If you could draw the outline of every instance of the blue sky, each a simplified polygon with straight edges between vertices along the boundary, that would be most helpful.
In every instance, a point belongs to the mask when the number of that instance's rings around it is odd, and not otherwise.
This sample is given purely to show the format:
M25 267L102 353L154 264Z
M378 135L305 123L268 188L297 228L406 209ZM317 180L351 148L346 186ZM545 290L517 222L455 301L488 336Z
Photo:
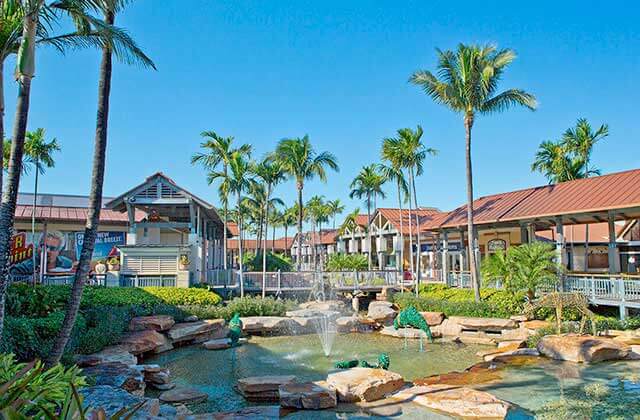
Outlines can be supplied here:
M362 166L378 160L381 140L402 127L423 125L426 144L441 151L437 157L427 159L425 174L418 181L419 204L449 210L465 201L464 134L461 117L434 103L406 80L415 69L435 69L435 48L454 49L457 43L491 43L515 49L519 57L507 72L502 88L520 87L536 95L541 105L537 111L516 110L476 119L473 154L476 196L546 183L540 175L530 173L531 160L540 141L556 138L579 117L586 117L594 124L609 123L611 136L596 148L594 162L605 173L639 167L637 109L640 87L635 80L640 72L640 7L631 2L532 2L515 6L515 2L335 1L268 0L260 1L170 0L137 0L116 21L127 28L157 63L158 72L118 65L114 68L105 195L117 195L159 170L202 197L217 203L214 188L207 186L203 170L190 166L189 157L198 150L200 131L210 129L253 145L258 156L272 149L280 138L309 135L317 150L335 153L342 169L325 185L318 181L309 182L304 195L322 194L329 199L340 198L351 208L362 204L348 199L348 184ZM40 49L32 94L29 128L43 127L62 144L63 150L56 158L58 165L43 178L41 191L76 194L88 193L95 117L99 52L93 51L70 52L64 57L52 50ZM6 127L12 127L16 91L10 62L5 70ZM296 193L292 182L279 186L276 194L292 204ZM396 206L392 187L382 205ZM32 191L32 177L25 177L20 190Z

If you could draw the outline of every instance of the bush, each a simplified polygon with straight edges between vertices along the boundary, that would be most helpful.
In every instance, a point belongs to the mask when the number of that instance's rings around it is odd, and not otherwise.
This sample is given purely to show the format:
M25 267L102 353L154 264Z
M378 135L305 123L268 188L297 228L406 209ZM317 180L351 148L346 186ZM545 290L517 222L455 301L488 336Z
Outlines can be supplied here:
M37 362L25 372L20 372L26 368L26 364L17 362L13 354L0 354L0 389L7 386L0 395L0 407L12 407L20 416L6 415L10 418L51 418L51 413L57 413L61 408L68 395L71 383L77 387L86 385L84 377L79 376L80 371L76 366L66 369L59 365L45 371L41 362ZM11 380L15 381L8 385Z
M368 269L368 260L366 256L362 254L343 254L339 253L330 255L326 264L326 271L343 271L350 270L348 271L356 270L360 271Z
M284 300L267 297L265 298L248 296L241 298L235 298L223 306L179 306L180 310L190 315L195 315L202 319L211 319L222 318L228 320L237 312L241 317L254 316L284 316L288 311L296 308L297 302L293 300Z
M279 270L284 272L291 271L292 265L291 259L281 254L267 252L267 272L274 272ZM243 267L245 271L262 272L263 268L263 264L262 255L257 255L253 253L246 253L243 257Z

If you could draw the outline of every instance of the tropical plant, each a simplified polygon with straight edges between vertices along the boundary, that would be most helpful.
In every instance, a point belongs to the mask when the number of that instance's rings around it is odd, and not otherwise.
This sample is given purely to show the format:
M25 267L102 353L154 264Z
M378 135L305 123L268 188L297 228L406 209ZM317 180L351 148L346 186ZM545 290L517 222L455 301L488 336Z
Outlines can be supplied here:
M351 271L355 270L360 271L367 269L368 265L368 260L363 254L345 254L339 253L330 255L327 260L326 267L326 271Z
M567 147L562 142L543 141L539 146L535 156L534 162L532 163L531 170L540 172L547 178L549 183L553 184L578 179L584 178L584 162L580 159L570 153Z
M281 224L284 229L285 243L285 256L289 252L290 254L290 248L288 242L288 231L289 227L292 227L296 225L296 223L298 212L295 205L292 207L288 208L283 211L281 220Z
M282 139L278 144L275 153L275 158L280 162L285 173L295 180L298 194L298 224L297 228L298 232L297 238L298 242L296 264L298 272L301 268L302 252L302 225L304 212L303 197L303 192L305 181L311 180L317 176L321 181L326 182L326 168L338 171L337 159L331 153L325 152L317 153L310 142L308 135L303 136L305 137L299 138Z
M333 225L333 229L336 229L336 216L340 214L342 214L346 207L344 206L340 200L341 199L334 199L336 200L331 200L327 201L327 203L329 210L330 217L332 218Z
M284 180L285 176L281 163L270 156L268 156L255 166L253 170L257 177L263 182L265 189L265 199L262 204L262 208L264 217L264 233L262 259L262 280L263 284L262 291L262 298L266 297L267 246L268 227L270 215L269 211L276 204L284 205L281 199L273 199L271 196L273 188L278 184Z
M466 175L467 191L467 226L469 242L469 260L476 301L480 301L479 282L475 255L476 239L473 223L473 185L471 151L471 132L477 115L498 113L514 106L523 106L533 111L538 105L534 96L520 89L509 89L498 93L498 85L506 69L516 57L514 51L507 49L498 49L491 45L484 46L459 44L457 51L447 51L437 50L438 58L437 71L435 75L429 71L416 71L410 78L410 82L419 86L437 103L444 105L455 112L463 114L466 135L465 142Z
M137 44L125 31L121 31L118 37L111 37L101 44L101 60L99 72L97 113L91 181L87 218L77 268L75 272L71 299L67 308L62 328L50 355L45 362L48 367L58 363L71 334L79 308L83 289L89 271L97 234L102 203L107 141L108 120L110 100L113 56L123 63L155 69L155 64L141 49ZM98 14L97 18L86 13L81 16L81 25L86 28L113 28L116 14L122 11L128 1L124 0L99 0L91 3L92 11Z
M227 268L227 243L228 221L230 217L228 207L228 186L226 180L228 176L228 166L231 155L236 151L247 155L251 152L251 146L246 143L237 148L232 147L234 137L221 137L212 130L201 132L201 137L205 139L199 146L205 151L194 154L191 159L191 164L201 164L208 172L207 180L210 185L215 180L220 180L219 196L223 206L223 266L226 271ZM218 171L220 166L222 166L222 170Z
M311 223L312 232L311 237L312 255L314 270L317 270L318 266L317 255L317 239L321 236L321 232L318 226L326 219L328 212L324 201L324 197L315 195L306 204L306 212ZM317 230L318 234L316 235Z
M481 265L483 280L489 285L501 284L508 292L526 292L529 299L533 300L539 287L557 283L559 274L563 269L555 260L556 255L553 246L543 242L533 242L533 243L510 247L506 252L500 250L486 258Z
M376 197L379 196L384 199L386 196L382 188L386 180L384 176L379 173L377 165L371 164L362 168L350 185L351 190L349 196L351 198L365 199L367 210L368 221L371 219L372 206L376 207L377 201ZM368 265L368 269L371 270L372 261L371 244L371 237L370 226L367 224L366 229L368 248L367 253Z

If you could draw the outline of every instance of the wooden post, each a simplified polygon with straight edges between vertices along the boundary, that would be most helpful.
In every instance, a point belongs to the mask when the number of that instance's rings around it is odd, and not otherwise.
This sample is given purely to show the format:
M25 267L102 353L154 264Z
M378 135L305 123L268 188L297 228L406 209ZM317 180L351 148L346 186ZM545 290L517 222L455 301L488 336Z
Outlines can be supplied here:
M556 237L556 260L558 264L564 267L564 260L563 256L564 252L563 247L564 249L564 236L562 219L559 217L555 219ZM560 274L560 291L563 292L564 290L564 281L563 276L564 275Z
M610 211L608 214L608 225L609 237L608 252L609 274L615 274L620 272L617 251L616 235L615 228L615 224L614 213Z
M520 227L520 239L521 237L520 243L522 244L526 244L530 242L529 235L529 233L527 229L527 226L523 224L521 224Z
M448 275L449 271L448 262L448 233L445 231L443 231L442 240L442 269L444 281L446 283L448 283Z

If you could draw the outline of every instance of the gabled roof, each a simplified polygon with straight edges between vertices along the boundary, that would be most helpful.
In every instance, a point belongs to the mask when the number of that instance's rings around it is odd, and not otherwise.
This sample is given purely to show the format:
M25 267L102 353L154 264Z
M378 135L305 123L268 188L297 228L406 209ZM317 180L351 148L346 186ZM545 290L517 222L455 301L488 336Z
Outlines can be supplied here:
M339 235L339 229L322 229L322 232L315 232L315 241L316 245L328 245L336 243L336 240ZM304 243L305 244L309 245L313 243L313 236L312 232L307 231L302 233L303 237ZM296 234L293 239L292 245L297 240L298 234Z
M402 234L408 235L412 232L415 233L415 218L417 215L420 228L420 232L424 232L435 223L436 224L449 213L442 212L436 208L426 207L424 208L414 209L410 211L407 209L391 208L378 208L377 212L393 226L396 230L400 230L402 220ZM409 227L411 222L411 230Z

